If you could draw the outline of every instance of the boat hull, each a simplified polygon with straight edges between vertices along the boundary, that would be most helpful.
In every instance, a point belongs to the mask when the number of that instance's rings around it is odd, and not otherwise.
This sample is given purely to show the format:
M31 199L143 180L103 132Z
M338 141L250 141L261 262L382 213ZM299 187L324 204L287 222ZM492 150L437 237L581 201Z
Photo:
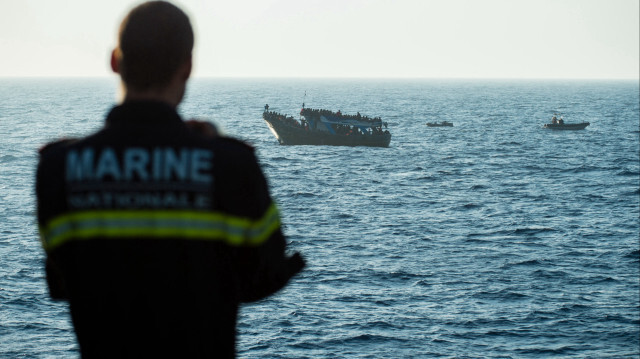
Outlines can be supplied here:
M429 127L453 127L453 123L448 122L444 122L442 123L427 123L425 124Z
M586 128L591 123L587 122L583 122L585 123L565 124L546 124L542 127L549 129L556 130L581 130Z
M343 146L358 146L381 147L388 147L390 142L391 136L389 132L373 135L348 135L334 134L324 131L306 129L300 126L295 126L281 121L276 117L264 113L263 118L278 141L282 145L320 145Z

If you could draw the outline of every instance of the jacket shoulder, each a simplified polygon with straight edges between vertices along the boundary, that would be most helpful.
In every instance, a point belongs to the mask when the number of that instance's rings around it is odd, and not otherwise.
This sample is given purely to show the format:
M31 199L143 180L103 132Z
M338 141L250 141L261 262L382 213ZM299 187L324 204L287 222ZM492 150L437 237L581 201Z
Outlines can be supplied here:
M41 155L45 155L49 152L62 148L70 144L77 142L77 139L71 138L65 138L63 139L62 139L50 142L41 147L38 151Z
M232 148L237 149L241 149L252 153L255 151L254 147L247 143L241 140L232 137L220 136L222 137L218 137L218 141L223 145Z

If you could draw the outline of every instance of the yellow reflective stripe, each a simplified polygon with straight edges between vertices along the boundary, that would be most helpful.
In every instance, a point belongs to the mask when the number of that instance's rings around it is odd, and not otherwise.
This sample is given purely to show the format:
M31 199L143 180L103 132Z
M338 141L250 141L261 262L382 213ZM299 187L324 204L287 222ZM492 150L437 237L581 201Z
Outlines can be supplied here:
M266 241L268 237L280 227L280 220L279 213L276 206L272 203L265 213L262 218L255 222L250 229L247 237L250 245L258 245Z
M104 210L86 211L67 214L56 217L40 228L44 249L49 250L71 240L80 240L98 237L116 238L123 237L142 237L165 238L173 237L202 240L220 240L234 246L251 245L259 245L268 239L280 226L279 212L273 202L262 217L256 220L215 212L200 212L185 210L170 210L156 211L142 210L110 211Z

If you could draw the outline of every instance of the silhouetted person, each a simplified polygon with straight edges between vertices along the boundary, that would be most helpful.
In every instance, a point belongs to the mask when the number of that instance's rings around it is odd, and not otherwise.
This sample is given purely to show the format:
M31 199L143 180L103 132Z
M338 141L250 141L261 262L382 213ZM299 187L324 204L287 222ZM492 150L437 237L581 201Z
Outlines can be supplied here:
M53 142L42 149L36 178L37 212L43 246L46 252L46 271L51 298L68 301L82 357L130 358L234 358L236 325L239 304L263 298L281 289L305 264L299 254L285 256L286 241L281 230L278 210L270 197L266 181L251 147L235 139L217 136L214 127L205 122L184 122L176 110L184 95L192 64L193 33L189 20L181 10L166 2L147 2L133 9L121 23L117 48L112 52L111 67L121 78L125 100L108 114L104 128L85 138Z

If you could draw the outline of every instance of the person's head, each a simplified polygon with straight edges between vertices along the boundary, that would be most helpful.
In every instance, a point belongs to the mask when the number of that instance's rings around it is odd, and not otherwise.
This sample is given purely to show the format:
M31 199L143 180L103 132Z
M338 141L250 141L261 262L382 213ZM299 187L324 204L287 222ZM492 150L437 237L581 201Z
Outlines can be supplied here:
M177 7L167 2L161 1L151 1L142 4L132 9L122 22L119 29L118 44L112 54L111 65L114 72L119 73L126 91L140 93L160 92L171 86L180 85L184 86L191 72L191 59L194 40L193 32L189 19L185 13Z

